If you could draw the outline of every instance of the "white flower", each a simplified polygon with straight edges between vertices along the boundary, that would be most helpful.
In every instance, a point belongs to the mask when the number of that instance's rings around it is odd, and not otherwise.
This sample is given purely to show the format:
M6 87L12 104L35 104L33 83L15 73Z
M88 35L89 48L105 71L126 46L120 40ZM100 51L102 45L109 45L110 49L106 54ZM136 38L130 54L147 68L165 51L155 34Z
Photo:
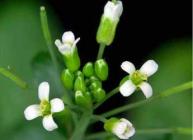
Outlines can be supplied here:
M127 139L131 137L135 134L135 129L132 124L132 123L127 120L123 118L121 119L113 126L112 133L113 133L121 139Z
M41 102L40 103L40 104L31 105L26 108L24 112L24 115L27 120L32 120L40 116L44 117L43 118L43 122L42 120L43 126L47 131L51 131L57 128L58 128L57 124L55 123L53 118L52 115L53 113L60 112L63 110L64 110L64 105L62 100L58 98L52 99L49 103L49 83L45 82L42 82L39 86L38 91L38 95Z
M60 52L61 53L64 55L67 54L71 54L74 50L76 46L77 43L79 42L80 38L77 38L75 41L75 37L74 35L71 31L67 31L66 33L65 31L62 37L62 43L58 38L55 42L55 44Z
M104 17L110 18L110 19L114 21L119 20L120 17L123 11L123 6L121 1L118 1L115 3L111 1L108 1L104 8Z
M148 77L154 74L158 69L158 65L155 61L151 60L147 60L149 61L145 62L139 70L136 70L134 65L131 62L127 61L126 61L121 64L121 68L129 74L129 80L128 80L121 85L120 89L120 93L124 96L126 97L131 95L137 88L140 88L143 92L146 98L147 98L151 97L153 93L152 88L150 84L146 82Z

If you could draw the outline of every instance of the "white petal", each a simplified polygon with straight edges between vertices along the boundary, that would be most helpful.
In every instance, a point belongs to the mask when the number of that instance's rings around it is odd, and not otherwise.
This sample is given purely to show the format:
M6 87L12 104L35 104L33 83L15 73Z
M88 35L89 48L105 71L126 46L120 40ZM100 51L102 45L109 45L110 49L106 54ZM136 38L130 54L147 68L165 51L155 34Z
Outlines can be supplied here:
M47 115L49 116L45 116L43 119L42 124L43 122L43 127L48 131L53 131L53 130L58 128L57 124L54 122L52 115Z
M73 48L69 45L71 44L63 44L62 46L58 47L59 50L62 55L63 53L63 55L71 53L73 50Z
M120 88L120 92L124 97L128 97L129 96L136 90L136 86L130 81L132 80L129 80L127 81L123 84L122 84Z
M144 63L140 69L140 72L147 75L148 76L150 76L154 74L158 69L158 64L153 60L148 60L148 61Z
M126 119L125 118L121 118L120 120L121 122L125 122L128 126L132 126L132 123Z
M47 100L48 102L49 98L49 83L47 82L43 82L39 85L38 92L39 98L42 102L42 100Z
M78 42L80 41L80 37L76 39L73 44L72 47L75 47Z
M139 87L140 87L144 94L146 98L150 98L152 96L153 92L152 88L150 84L146 82L142 82L144 83L141 83Z
M50 102L51 106L51 112L53 113L58 112L62 112L60 111L64 110L64 104L62 100L58 98L54 98L56 99L52 99Z
M104 8L104 17L110 18L110 19L114 21L119 19L123 11L123 6L121 1L117 1L116 4L110 1L108 1Z
M125 131L127 128L127 124L123 122L118 122L120 123L117 123L113 129L113 132L117 135L122 135Z
M130 121L127 120L123 118L121 119L120 120L126 123L128 128L129 128L129 131L128 132L124 134L126 138L132 137L135 133L135 129Z
M64 33L62 37L63 44L64 43L69 43L73 44L74 40L75 42L75 37L73 33L74 32L68 31Z
M123 6L121 1L117 1L116 3L115 12L117 17L120 17L122 14L123 10Z
M130 138L128 137L132 137L135 133L135 129L132 125L132 127L130 127L128 132L126 134L125 132L125 137Z
M38 105L31 105L27 107L24 112L24 115L27 120L32 120L40 116L41 116L40 106Z
M55 40L55 45L59 48L61 45L62 47L62 42L58 39Z
M128 73L131 74L135 71L135 66L133 65L134 64L128 61L124 61L121 65L121 68Z

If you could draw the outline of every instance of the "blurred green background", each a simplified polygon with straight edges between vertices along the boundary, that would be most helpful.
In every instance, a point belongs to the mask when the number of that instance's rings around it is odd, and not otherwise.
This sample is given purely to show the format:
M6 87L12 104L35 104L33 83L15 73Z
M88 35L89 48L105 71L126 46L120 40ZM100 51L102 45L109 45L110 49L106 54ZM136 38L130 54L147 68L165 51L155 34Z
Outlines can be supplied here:
M43 38L39 17L39 10L40 2L34 1L24 1L16 2L12 1L10 2L2 2L0 5L0 67L10 68L14 72L30 83L31 89L27 92L20 89L11 81L0 75L0 133L1 139L6 140L62 140L63 138L58 132L48 132L42 128L41 119L39 118L33 121L27 122L24 118L23 112L26 107L31 104L38 103L37 92L37 85L42 80L47 80L51 82L52 96L57 96L61 94L57 87L57 79L51 64L49 60L43 58L33 60L41 52L47 52L47 48ZM152 84L155 95L165 89L181 84L192 79L192 57L191 40L187 38L184 38L180 40L170 40L161 44L147 56L144 56L144 61L149 58L154 59L158 62L160 67L158 73L153 76L150 80ZM160 101L130 111L128 117L135 126L137 128L162 128L185 127L191 127L192 121L192 96L191 91L186 91L186 93L172 96ZM171 140L169 139L178 140L190 140L192 136L176 135L136 135L130 139L133 140ZM61 26L51 9L48 10L50 28L55 39L59 34ZM133 101L142 99L142 93L133 95L132 99Z

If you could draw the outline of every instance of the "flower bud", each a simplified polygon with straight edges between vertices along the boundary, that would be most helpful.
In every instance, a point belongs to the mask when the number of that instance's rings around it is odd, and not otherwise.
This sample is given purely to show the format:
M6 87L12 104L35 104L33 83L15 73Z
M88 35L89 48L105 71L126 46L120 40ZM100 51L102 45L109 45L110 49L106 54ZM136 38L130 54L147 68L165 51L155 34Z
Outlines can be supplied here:
M76 75L76 77L80 76L80 77L84 78L84 74L80 71L77 71L75 75Z
M97 103L98 103L104 100L105 96L106 98L106 93L103 89L99 88L97 90L93 92L94 99L95 99Z
M112 118L108 120L107 120L104 125L104 128L105 130L114 134L121 139L128 139L134 135L135 133L135 129L131 123L132 122L130 122L127 120L123 118L122 119Z
M63 55L64 61L66 65L66 66L69 70L73 72L77 71L80 67L80 60L77 49L76 47L73 52L70 53L72 54L69 54Z
M65 63L67 68L71 71L74 72L78 70L80 66L80 59L78 53L78 51L76 45L80 39L81 38L79 38L75 40L75 38L74 34L70 31L66 32L65 32L62 37L62 43L58 38L55 42L55 44L60 52L63 56L64 60Z
M85 83L84 78L83 78L80 76L78 76L75 81L74 88L75 92L76 91L86 92L86 87Z
M73 89L74 85L74 74L70 71L67 69L66 69L62 72L62 76L61 76L64 87L68 89Z
M90 86L90 89L93 90L97 90L98 88L102 88L102 83L98 80L94 81L93 81Z
M105 60L101 59L99 61L98 59L95 63L95 72L99 79L103 81L107 80L108 76L108 65Z
M83 72L86 77L91 77L94 73L94 68L93 63L89 62L88 63L87 62L83 68Z
M122 2L120 1L114 2L108 1L104 8L104 12L101 19L99 27L97 33L97 41L98 43L102 43L109 46L112 42L113 42L116 30L119 20L120 17L122 13L123 9Z
M91 108L92 106L92 101L88 93L85 94L87 95L82 94L84 93L80 91L76 91L75 96L75 100L76 104L81 106L85 108Z

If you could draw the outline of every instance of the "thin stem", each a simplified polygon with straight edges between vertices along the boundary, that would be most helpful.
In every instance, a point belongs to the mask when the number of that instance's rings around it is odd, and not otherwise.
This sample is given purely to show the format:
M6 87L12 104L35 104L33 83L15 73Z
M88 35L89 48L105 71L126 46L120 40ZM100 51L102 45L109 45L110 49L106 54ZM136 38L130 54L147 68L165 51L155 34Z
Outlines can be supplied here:
M188 82L183 84L169 89L159 94L158 95L148 99L140 101L126 105L119 107L103 114L101 115L105 117L111 117L109 116L115 115L128 110L131 109L142 106L143 105L150 103L153 101L162 99L171 95L176 94L181 92L192 88L193 86L193 82L191 81L192 82Z
M99 115L94 115L91 117L95 120L98 120L104 123L106 122L104 121L108 120L104 117Z
M97 57L97 60L102 58L103 56L106 45L101 43L99 49Z
M4 68L1 68L0 66L0 74L1 74L6 77L8 78L17 84L20 88L25 89L27 89L28 85L27 87L27 82L26 82L23 80L18 76L14 74L8 70Z
M60 72L59 70L59 66L56 55L54 54L56 54L54 49L53 46L52 42L51 35L49 28L47 17L46 10L44 6L40 7L40 14L42 29L43 33L48 49L53 63L55 67L57 72L59 73Z
M176 133L186 135L192 135L192 128L186 128L178 127L176 128L166 128L152 129L143 129L135 131L138 133L136 134L159 134L172 133Z
M92 116L92 111L87 110L89 111L84 112L81 117L79 121L76 125L76 127L72 136L70 139L70 140L74 140L83 139L85 132L89 124L90 120Z
M100 132L92 134L91 134L86 137L85 140L91 140L98 139L102 139L109 136L113 136L113 134L112 133L104 132Z
M94 107L94 109L96 109L101 105L107 100L117 93L119 92L119 87L117 87L108 93L107 94L107 95L104 100L99 103L97 103Z
M136 135L143 135L141 134L145 135L148 134L152 135L153 133L153 135L160 134L170 134L174 133L186 135L192 135L192 128L184 128L178 127L180 128L166 128L150 129L137 129L136 131ZM86 140L99 139L109 136L113 135L113 134L106 132L99 132L97 133L91 134L86 137Z

